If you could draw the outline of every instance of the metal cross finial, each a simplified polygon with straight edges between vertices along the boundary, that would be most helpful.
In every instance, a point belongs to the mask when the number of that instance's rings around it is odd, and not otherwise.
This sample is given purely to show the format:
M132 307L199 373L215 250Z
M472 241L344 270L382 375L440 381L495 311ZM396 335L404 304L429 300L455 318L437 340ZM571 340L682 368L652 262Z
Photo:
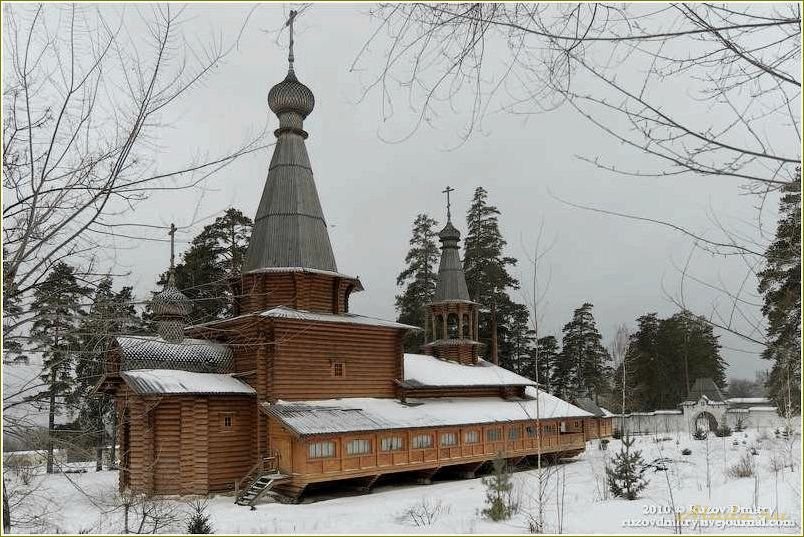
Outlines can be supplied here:
M289 71L292 72L294 71L294 60L293 47L294 43L293 34L293 28L294 20L298 13L296 10L291 10L289 16L288 20L285 25L289 27L289 54L288 58L289 66Z
M171 223L168 234L170 237L170 271L172 272L174 270L175 262L174 264L175 256L175 233L177 229L174 223Z
M447 186L445 190L441 193L445 193L447 198L447 220L451 222L451 218L450 207L451 209L450 200L450 193L454 191L456 189L454 189L449 186Z

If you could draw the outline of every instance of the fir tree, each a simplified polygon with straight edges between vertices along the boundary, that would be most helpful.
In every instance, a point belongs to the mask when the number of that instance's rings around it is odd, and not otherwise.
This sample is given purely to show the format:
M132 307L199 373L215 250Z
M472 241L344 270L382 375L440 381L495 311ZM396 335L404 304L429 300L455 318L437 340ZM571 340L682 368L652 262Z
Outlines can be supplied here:
M798 414L800 410L801 391L800 387L801 365L801 205L801 171L799 167L796 180L785 185L779 208L780 217L774 239L765 252L765 268L759 274L759 291L763 296L762 311L768 321L766 332L769 343L762 357L773 362L767 384L768 394L782 414Z
M711 325L704 319L685 310L665 319L659 319L655 312L638 318L638 330L632 335L626 359L629 365L629 400L633 410L651 410L659 408L672 408L686 399L691 385L698 377L710 377L720 389L725 389L725 363L719 353L720 345ZM619 376L615 375L617 390L621 389Z
M206 510L206 503L198 500L191 503L192 512L187 523L187 534L212 534L214 531L210 521L210 517Z
M507 520L513 515L517 508L513 498L513 486L507 460L499 452L493 461L493 470L491 475L482 479L482 483L486 488L486 507L480 512L483 516L495 521Z
M631 451L631 448L635 441L634 437L626 435L621 440L622 445L621 450L615 457L611 466L606 466L606 472L609 488L615 497L620 497L629 500L635 500L648 483L644 476L647 466L641 456L641 452L637 450Z
M439 259L439 250L436 231L437 221L425 214L419 214L414 220L410 242L410 249L405 258L406 268L397 276L397 286L403 287L402 293L396 296L396 307L398 314L398 322L423 327L425 323L425 309L427 304L433 300L437 279L436 267ZM416 331L407 334L404 344L406 352L417 352L423 344L423 332Z
M593 305L585 302L581 307L575 310L571 321L564 326L563 333L561 358L562 366L558 369L562 377L559 382L564 391L563 395L573 398L588 396L596 400L607 393L610 387L611 370L608 364L611 359L609 354L602 343L602 337L596 327L592 311Z
M232 313L233 302L229 281L230 277L241 272L253 225L251 220L236 209L230 208L212 223L204 227L200 233L193 239L190 248L182 255L182 262L177 264L175 268L176 285L193 302L193 311L190 317L190 322L204 322L225 317ZM164 285L168 275L166 271L161 276L158 285Z
M59 407L64 404L64 399L70 394L74 381L75 352L80 348L79 326L85 313L80 302L86 291L76 280L74 268L62 262L56 264L47 277L35 291L31 308L34 318L31 329L31 338L36 350L42 351L43 369L40 377L48 389L33 397L37 400L48 400L48 420L47 473L54 473L54 443L55 419L61 412Z
M511 300L508 291L519 289L519 282L508 271L510 267L515 266L517 262L515 258L502 254L506 243L499 229L498 217L501 213L496 207L488 204L488 192L479 186L475 191L472 203L467 213L467 235L464 244L463 266L469 293L473 300L481 304L481 313L478 324L479 340L484 343L486 356L490 354L491 350L493 318L491 314L492 308L496 313L498 347L501 364L510 369L515 368L514 357L524 341L533 336L528 334L527 322L521 322L522 317L527 319L527 308Z

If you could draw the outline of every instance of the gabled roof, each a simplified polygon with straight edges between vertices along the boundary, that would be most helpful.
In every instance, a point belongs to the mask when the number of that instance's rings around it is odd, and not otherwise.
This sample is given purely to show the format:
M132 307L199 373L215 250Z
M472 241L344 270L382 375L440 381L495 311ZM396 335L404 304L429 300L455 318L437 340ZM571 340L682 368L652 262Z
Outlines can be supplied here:
M577 398L574 402L575 405L584 410L597 417L605 417L605 413L602 408L597 405L591 398L585 397Z
M516 421L532 421L536 419L536 409L535 388L527 388L532 391L533 397L515 400L489 397L467 398L408 398L406 404L392 398L349 398L309 401L279 402L275 404L263 403L261 408L281 421L292 431L299 436L397 429L501 423ZM548 394L539 391L539 415L541 419L550 419L576 417L589 417L588 413Z
M280 306L255 314L264 317L299 320L307 321L339 323L355 324L411 330L421 330L418 327L392 321L349 313L337 314L332 314L308 311Z
M725 402L724 398L717 386L711 378L700 377L696 379L688 395L688 401L697 401L703 396L707 397L708 400L714 402Z
M144 369L171 369L209 373L221 373L231 371L233 364L232 351L228 346L212 341L198 339L186 338L178 342L170 342L159 337L149 336L120 336L115 339L121 353L120 371Z
M175 370L156 369L128 371L121 373L121 377L128 386L137 393L141 395L168 395L191 394L229 395L255 395L255 390L247 384L227 374L203 373Z
M481 359L474 365L465 365L455 362L439 359L432 356L417 354L404 354L404 372L405 376L403 385L410 388L425 387L507 386L535 386L535 382L503 368Z

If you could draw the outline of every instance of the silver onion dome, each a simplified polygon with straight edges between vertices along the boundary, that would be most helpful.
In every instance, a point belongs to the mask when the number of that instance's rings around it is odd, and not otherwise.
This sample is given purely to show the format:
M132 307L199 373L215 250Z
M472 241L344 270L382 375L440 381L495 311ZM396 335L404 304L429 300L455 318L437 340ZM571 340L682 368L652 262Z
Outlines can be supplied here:
M290 70L284 80L273 86L268 93L268 103L271 110L278 116L290 112L299 114L303 120L313 111L315 103L313 92L305 85L297 79L294 72Z
M156 316L163 317L184 317L190 314L192 310L192 306L188 297L181 292L175 285L174 277L171 273L163 290L155 294L151 302L151 309Z

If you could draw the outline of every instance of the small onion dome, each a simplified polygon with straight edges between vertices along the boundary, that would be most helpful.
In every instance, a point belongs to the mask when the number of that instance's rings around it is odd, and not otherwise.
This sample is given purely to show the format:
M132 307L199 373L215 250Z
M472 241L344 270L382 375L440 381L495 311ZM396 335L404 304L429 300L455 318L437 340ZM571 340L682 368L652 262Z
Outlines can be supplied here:
M447 240L452 240L456 241L459 240L461 235L458 229L457 230L449 220L441 231L440 230L439 236L442 241Z
M298 114L304 119L312 112L315 102L314 96L311 90L297 79L293 71L289 71L285 79L271 88L268 95L268 103L271 110L278 116L287 112L293 112Z
M192 310L192 306L187 296L175 287L174 279L172 273L165 286L161 292L155 294L151 302L151 308L155 316L162 317L184 317L190 314Z

